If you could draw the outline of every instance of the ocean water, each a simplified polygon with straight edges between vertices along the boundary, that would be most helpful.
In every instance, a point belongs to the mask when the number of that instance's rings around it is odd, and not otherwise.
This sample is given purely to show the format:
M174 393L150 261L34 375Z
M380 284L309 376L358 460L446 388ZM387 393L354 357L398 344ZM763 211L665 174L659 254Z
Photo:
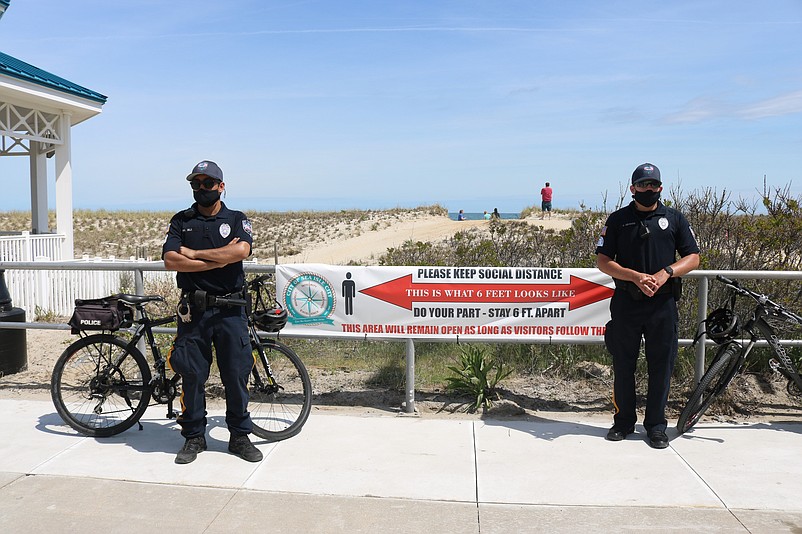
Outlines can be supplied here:
M466 220L481 220L485 217L483 212L466 212L464 213ZM520 215L519 213L510 213L500 212L501 219L519 219ZM449 212L449 216L451 219L456 221L458 216L458 212Z

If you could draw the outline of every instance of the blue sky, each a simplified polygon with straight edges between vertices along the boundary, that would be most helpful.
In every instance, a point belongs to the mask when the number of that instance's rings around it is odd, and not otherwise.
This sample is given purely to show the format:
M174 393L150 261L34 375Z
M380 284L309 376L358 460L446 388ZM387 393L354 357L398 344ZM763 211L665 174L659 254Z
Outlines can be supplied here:
M600 207L605 196L614 201L636 166L648 160L661 168L666 188L680 184L683 190L709 187L752 198L766 177L770 188L790 184L794 195L802 191L802 5L798 0L645 2L641 1L428 0L414 1L256 0L196 1L14 0L0 22L0 51L109 96L102 114L73 128L74 205L83 208L178 210L192 200L184 177L200 159L215 159L225 172L230 207L274 211L305 209L379 209L439 203L450 210L515 212L538 203L544 181L553 183L556 208ZM29 209L27 160L3 157L0 168L6 186L0 210Z

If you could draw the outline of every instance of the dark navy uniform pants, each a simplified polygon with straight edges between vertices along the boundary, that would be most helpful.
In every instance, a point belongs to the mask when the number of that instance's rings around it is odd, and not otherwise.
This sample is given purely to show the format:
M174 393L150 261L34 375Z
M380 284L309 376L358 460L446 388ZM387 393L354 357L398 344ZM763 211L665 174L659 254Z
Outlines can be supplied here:
M209 377L212 360L212 345L214 345L220 375L225 389L226 405L226 424L233 435L249 434L252 430L252 424L248 410L248 379L254 363L248 332L244 308L235 306L208 309L202 312L192 309L192 319L190 323L178 322L177 336L168 357L168 364L181 378L182 393L180 398L182 412L178 419L184 438L203 436L207 422L206 417L205 384Z
M641 341L643 337L648 371L648 389L645 416L643 424L647 432L653 429L665 431L667 426L665 412L670 386L670 381L677 355L678 341L678 314L676 302L671 294L658 295L640 300L634 300L621 290L615 292L610 304L611 320L607 325L605 333L605 343L613 358L614 380L613 402L615 407L614 426L623 430L633 427L637 421L635 372Z

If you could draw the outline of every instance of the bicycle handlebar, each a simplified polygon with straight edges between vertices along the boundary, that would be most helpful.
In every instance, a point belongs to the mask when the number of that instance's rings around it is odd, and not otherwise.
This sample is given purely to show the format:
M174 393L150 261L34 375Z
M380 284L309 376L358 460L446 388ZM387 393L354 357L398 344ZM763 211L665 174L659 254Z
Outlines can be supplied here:
M744 296L748 296L753 299L759 304L770 308L774 314L780 316L787 321L802 324L802 316L799 315L789 310L783 305L776 303L769 299L766 295L755 292L740 286L738 282L717 274L716 279L728 286L729 289Z
M259 286L266 280L267 280L273 275L269 274L264 274L255 278L250 282L248 283L248 287L252 290L256 289Z

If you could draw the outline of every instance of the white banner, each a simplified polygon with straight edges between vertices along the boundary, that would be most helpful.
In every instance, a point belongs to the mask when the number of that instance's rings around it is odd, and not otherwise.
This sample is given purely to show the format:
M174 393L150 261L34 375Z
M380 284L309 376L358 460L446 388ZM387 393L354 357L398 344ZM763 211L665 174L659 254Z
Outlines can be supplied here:
M277 299L288 311L289 321L283 332L308 336L376 338L449 338L468 341L517 340L576 342L601 341L609 318L609 301L614 287L612 279L596 269L444 267L381 267L337 266L318 264L277 265L276 271Z

